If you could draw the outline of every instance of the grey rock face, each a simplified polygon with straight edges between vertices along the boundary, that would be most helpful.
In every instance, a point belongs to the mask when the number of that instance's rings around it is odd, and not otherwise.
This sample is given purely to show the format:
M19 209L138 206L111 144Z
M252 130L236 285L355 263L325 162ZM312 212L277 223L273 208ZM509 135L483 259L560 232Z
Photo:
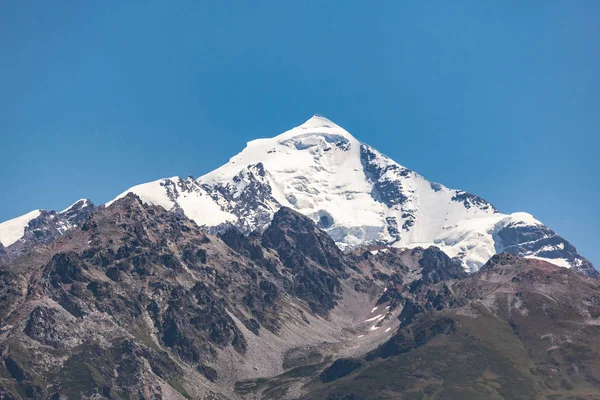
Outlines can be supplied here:
M372 194L373 198L384 203L390 207L403 203L408 199L403 192L401 181L397 179L393 179L390 175L394 177L400 176L406 176L411 172L407 168L402 168L395 164L391 164L382 166L376 162L379 159L373 149L365 145L361 145L360 152L361 160L365 174L374 184L374 189ZM392 174L388 175L391 170Z
M231 183L225 186L217 185L201 185L215 200L223 204L223 210L235 215L239 218L235 226L243 232L247 234L257 229L261 229L267 226L271 220L275 208L279 208L280 204L272 195L272 189L269 183L265 178L266 173L262 163L249 165L244 168L236 175ZM216 227L214 231L222 231L224 227Z
M497 213L497 211L493 205L480 197L473 194L462 191L456 191L456 194L452 198L452 200L458 202L462 202L464 206L468 209L472 207L476 207L482 210L486 210L490 209Z
M70 223L77 226L81 225L83 223L96 211L97 207L89 200L85 199L81 199L62 212L58 213L60 216Z

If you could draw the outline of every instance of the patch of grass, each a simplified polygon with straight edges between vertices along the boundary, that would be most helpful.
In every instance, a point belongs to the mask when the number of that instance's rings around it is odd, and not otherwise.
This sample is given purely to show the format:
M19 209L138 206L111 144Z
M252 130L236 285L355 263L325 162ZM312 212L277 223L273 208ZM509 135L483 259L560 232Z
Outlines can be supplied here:
M261 398L265 400L270 399L280 399L286 395L291 385L298 383L298 379L311 378L318 374L329 362L326 361L315 364L305 365L293 368L275 377L268 379L261 378L257 379L240 381L236 382L234 386L235 392L243 396L252 394L256 395L260 394Z
M460 328L448 335L438 335L425 345L403 354L385 359L375 359L356 372L327 385L314 382L308 389L314 390L305 399L341 399L347 396L362 399L390 398L417 399L433 398L454 399L525 399L536 398L539 394L538 384L539 380L529 372L529 361L521 343L512 333L509 325L491 316L489 320L476 320L476 328L469 327L469 322L460 321Z
M176 378L173 379L172 379L167 383L183 396L188 399L191 399L191 397L184 388L181 382Z
M64 368L60 371L59 378L61 385L61 393L65 394L70 399L74 399L79 398L83 395L87 395L95 393L97 389L102 387L106 383L105 381L97 369L86 362L82 360L75 362L67 363Z
M303 349L292 349L285 354L283 363L282 367L286 370L292 368L304 365L315 364L323 361L323 355L316 349L310 349L307 351Z
M235 382L234 387L235 392L241 395L246 395L259 392L261 390L267 385L268 381L269 380L261 378L259 379L254 379L239 381Z
M322 362L322 363L307 365L294 368L282 374L281 377L288 378L310 377L315 374L326 366L326 362Z
M147 330L137 325L131 329L130 328L130 333L141 343L149 348L160 352L161 350L154 341L151 336L146 333Z

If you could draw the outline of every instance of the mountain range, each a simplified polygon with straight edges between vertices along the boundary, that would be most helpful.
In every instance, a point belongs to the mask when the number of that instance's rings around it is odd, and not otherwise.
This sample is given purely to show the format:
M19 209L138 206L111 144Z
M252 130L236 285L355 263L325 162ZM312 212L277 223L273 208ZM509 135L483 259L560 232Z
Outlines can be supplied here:
M83 198L61 212L37 210L0 225L0 399L188 399L223 400L246 399L332 399L600 399L600 277L589 261L579 255L572 245L527 213L503 214L482 198L432 182L398 164L323 117L315 116L300 126L271 139L254 140L224 166L199 178L170 178L135 186L102 206Z

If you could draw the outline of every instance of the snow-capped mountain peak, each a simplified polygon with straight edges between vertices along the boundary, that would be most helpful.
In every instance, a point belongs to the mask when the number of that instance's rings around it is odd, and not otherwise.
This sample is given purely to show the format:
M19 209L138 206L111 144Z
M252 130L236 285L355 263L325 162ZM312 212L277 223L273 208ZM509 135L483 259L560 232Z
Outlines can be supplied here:
M356 139L347 131L332 121L320 115L316 114L302 124L283 133L273 138L273 140L282 141L295 137L302 136L307 134L311 135L312 134L327 136L328 135L340 136L352 141L356 141Z
M207 229L218 231L233 225L247 233L265 227L279 208L285 206L309 216L343 248L363 244L378 244L407 247L436 245L461 262L467 270L476 270L498 251L509 251L525 256L547 259L563 266L581 267L589 264L570 244L527 213L501 214L488 202L475 195L431 182L360 141L339 125L322 116L315 115L302 124L273 137L250 141L243 150L223 166L196 179L170 178L136 186L124 192L120 197L131 191L147 202L183 213Z
M144 201L185 215L207 230L219 232L233 225L245 233L264 229L270 222L275 212L282 207L288 207L311 218L343 248L366 244L373 244L400 247L426 247L435 245L460 262L469 271L477 270L494 254L505 251L528 257L541 258L562 266L594 270L589 261L579 255L572 245L527 213L502 214L482 198L464 191L451 189L428 180L357 139L342 127L322 116L315 115L302 124L273 137L253 140L227 163L197 179L176 177L166 178L132 187L121 194L115 200L132 191ZM58 215L65 216L72 210L86 207L86 200L80 200Z
M296 131L304 129L319 129L323 128L328 129L338 129L343 130L339 125L327 118L319 114L315 114L310 118L300 125L275 137L277 138L286 134L289 132ZM346 134L351 137L350 133L344 130Z
M199 178L198 181L205 183L230 181L239 171L241 167L261 162L278 170L283 169L293 170L302 164L311 164L326 152L330 151L333 146L345 150L351 149L353 143L357 151L359 142L348 132L323 116L315 115L299 126L291 129L272 138L257 139L250 141L242 152L231 158L229 162L220 168ZM332 167L343 162L343 157L338 157L327 164ZM295 159L289 160L289 155L294 155Z

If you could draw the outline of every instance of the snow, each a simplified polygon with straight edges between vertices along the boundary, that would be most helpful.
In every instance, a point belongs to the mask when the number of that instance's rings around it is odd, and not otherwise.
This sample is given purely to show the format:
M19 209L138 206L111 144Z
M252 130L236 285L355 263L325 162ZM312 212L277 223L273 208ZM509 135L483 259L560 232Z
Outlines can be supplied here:
M380 307L378 306L374 307L371 311L371 313L372 313L378 309Z
M323 117L315 116L303 124L271 139L260 139L249 142L244 150L220 168L199 178L199 182L209 185L228 185L241 167L262 162L267 173L267 179L273 190L273 195L280 204L294 209L317 220L324 210L331 216L334 224L325 230L342 247L384 240L392 240L386 229L386 218L396 218L400 227L407 219L406 215L413 215L415 222L413 228L401 233L401 239L393 245L400 247L413 247L440 244L449 249L454 255L466 250L466 266L475 269L484 264L495 251L490 226L503 216L491 220L485 219L494 215L494 209L482 210L474 206L468 209L461 202L451 200L458 192L437 184L433 184L421 176L411 171L404 175L397 173L405 168L368 146L368 150L376 155L375 164L386 168L385 179L400 181L406 200L401 206L389 206L373 198L373 184L365 174L360 154L362 144L344 129ZM478 245L476 239L487 234L484 242ZM474 234L470 231L473 226L479 230ZM473 220L469 225L463 222Z
M220 168L198 179L202 184L227 186L239 171L241 167L261 162L268 173L267 178L276 199L281 205L287 206L316 219L320 218L320 213L325 209L332 216L335 226L327 232L337 241L344 239L347 244L358 244L369 238L375 237L383 231L383 214L380 206L373 207L374 202L371 196L372 185L366 180L360 158L360 142L341 127L322 117L315 116L302 125L271 139L260 139L249 142L244 150Z
M392 328L390 327L386 329L385 332L385 333L389 332Z
M229 221L235 221L235 216L223 211L207 194L203 193L195 192L196 193L183 195L179 200L179 205L187 216L199 225L203 225L214 226Z
M89 204L89 200L84 198L82 198L73 203L68 207L60 212L59 214L63 214L67 212L77 205L81 202L84 203L80 206L82 207L86 206Z
M3 246L8 247L22 238L25 232L25 229L28 225L30 221L36 218L41 214L41 210L34 210L28 213L10 220L0 223L0 242Z
M369 329L372 331L379 329L379 326L373 326Z
M511 221L516 224L531 225L543 225L541 222L536 219L530 214L523 212L515 212L517 213L513 213L509 216L511 217Z
M122 193L113 200L106 203L106 207L108 207L117 200L124 197L131 192L135 194L145 202L151 204L161 206L169 211L173 207L174 203L168 196L161 183L165 183L166 181L179 179L179 177L172 177L172 178L162 179L138 185L131 188Z
M528 213L516 213L508 215L498 213L476 218L462 219L452 226L449 226L438 235L434 239L432 244L438 247L451 257L463 257L465 263L469 270L474 271L488 261L491 256L503 250L495 238L498 231L509 225L540 225L541 223Z
M384 314L381 314L377 315L364 321L365 322L369 322L373 321L378 320L383 317L384 317Z
M563 250L564 248L564 243L560 243L554 246L550 245L546 245L542 247L538 250L538 253L542 252L546 252L559 250Z
M235 216L222 210L222 209L202 188L197 185L193 186L191 190L186 190L185 186L186 182L178 177L171 177L135 186L122 193L114 199L106 204L107 207L111 205L117 200L125 196L131 192L137 195L143 202L154 205L160 206L168 210L172 210L179 208L183 211L185 215L199 225L213 226L236 220ZM169 195L168 190L176 191L178 195L175 202Z
M543 257L535 256L526 256L526 258L528 258L540 260L545 261L558 266L561 267L567 268L571 268L571 264L565 259L559 258L552 259Z
M61 220L61 221L58 222L57 229L61 235L65 234L68 231L74 227L74 225L72 224Z

